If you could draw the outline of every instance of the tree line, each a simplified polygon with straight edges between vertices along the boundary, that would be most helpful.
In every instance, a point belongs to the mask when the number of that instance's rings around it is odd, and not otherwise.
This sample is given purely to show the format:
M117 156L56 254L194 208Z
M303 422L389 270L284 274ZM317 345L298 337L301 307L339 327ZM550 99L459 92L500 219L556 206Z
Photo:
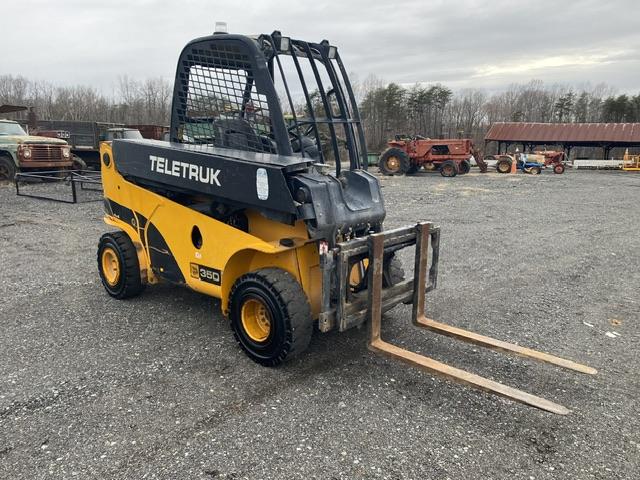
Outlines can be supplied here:
M421 135L433 138L471 138L480 143L491 124L495 122L541 122L548 123L599 122L640 122L640 95L615 94L613 88L605 84L578 89L563 85L547 85L538 79L525 84L513 84L503 91L490 94L481 89L465 89L455 92L443 85L426 85L403 86L393 83L365 88L360 105L362 119L366 129L366 138L369 149L380 150L394 134Z
M0 75L0 104L22 105L34 108L38 118L51 120L95 121L130 124L150 124L167 125L169 121L173 85L161 78L153 78L141 81L124 77L119 78L113 95L106 95L92 86L55 86L45 81L32 81L22 76Z
M394 134L419 135L434 138L471 138L480 143L491 123L506 121L541 122L640 122L640 95L616 94L612 87L604 84L579 88L559 84L548 85L537 79L525 84L514 84L502 91L492 93L479 89L463 89L455 92L442 84L405 86L394 83L386 83L376 77L370 77L362 82L354 81L369 150L380 151ZM0 104L26 105L35 108L39 119L98 121L131 124L154 124L165 125L169 124L172 94L172 84L160 77L141 81L121 76L112 95L107 95L90 86L55 86L47 82L30 80L22 76L0 75Z

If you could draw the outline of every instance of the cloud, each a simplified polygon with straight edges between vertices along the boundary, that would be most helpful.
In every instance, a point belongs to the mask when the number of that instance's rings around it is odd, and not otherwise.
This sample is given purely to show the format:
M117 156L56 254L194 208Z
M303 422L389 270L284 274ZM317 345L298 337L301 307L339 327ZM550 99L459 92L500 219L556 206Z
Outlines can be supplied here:
M588 66L608 64L614 62L617 57L620 57L627 52L623 52L602 53L598 53L586 55L558 55L526 60L522 62L487 65L477 68L473 77L485 77L508 74L519 74L526 73L534 76L551 68L563 68L581 66Z
M91 84L109 93L122 75L140 79L160 76L172 81L179 51L190 39L211 33L216 21L227 21L231 32L250 34L269 32L277 29L288 35L309 40L327 39L338 46L349 71L355 72L360 80L372 75L400 83L443 83L455 88L500 88L517 81L527 81L533 76L549 81L568 83L605 81L621 90L640 91L640 30L636 27L640 9L636 0L605 2L598 0L575 0L568 2L553 0L459 0L453 3L442 0L399 0L392 3L373 0L332 1L234 0L110 0L22 0L3 4L3 18L22 20L3 23L3 39L12 39L3 50L0 74L13 74L60 84Z

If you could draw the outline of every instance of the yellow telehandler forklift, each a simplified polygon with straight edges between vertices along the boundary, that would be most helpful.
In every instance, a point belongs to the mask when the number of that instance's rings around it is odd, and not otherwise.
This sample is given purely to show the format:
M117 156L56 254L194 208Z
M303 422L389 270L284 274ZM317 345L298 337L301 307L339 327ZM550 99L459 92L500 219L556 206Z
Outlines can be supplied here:
M385 208L379 182L367 169L367 155L362 127L353 90L336 47L325 41L317 43L291 39L276 32L254 37L220 33L190 41L179 56L174 88L170 140L117 139L100 147L106 223L118 229L101 237L98 249L98 268L103 285L110 295L120 300L140 294L147 284L171 282L220 299L223 314L228 317L239 345L251 359L265 366L276 366L307 349L315 326L322 332L342 331L368 323L370 349L454 380L561 415L570 412L565 407L386 343L380 336L382 313L401 303L413 303L413 324L465 341L591 374L596 370L565 360L436 322L424 316L425 294L436 287L440 229L428 222L384 231ZM405 279L397 252L415 246L414 278Z

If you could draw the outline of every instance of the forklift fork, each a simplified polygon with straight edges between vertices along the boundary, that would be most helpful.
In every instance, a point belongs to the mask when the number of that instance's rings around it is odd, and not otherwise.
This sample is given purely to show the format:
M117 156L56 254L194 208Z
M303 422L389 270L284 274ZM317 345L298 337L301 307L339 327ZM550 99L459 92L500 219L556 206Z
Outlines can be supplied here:
M369 349L432 373L470 386L491 393L547 411L564 415L571 412L565 407L547 400L448 365L425 356L400 348L381 339L381 325L383 309L382 295L383 273L383 260L385 232L369 236L369 260L368 301L369 323ZM587 374L598 373L593 368L551 355L481 335L441 323L426 317L424 313L425 293L436 286L438 245L433 245L433 260L429 278L430 285L426 286L429 238L431 228L437 229L429 223L419 223L416 227L416 242L415 265L413 284L413 305L412 318L413 324L440 334L494 350L517 355L548 363ZM436 242L439 236L435 236Z

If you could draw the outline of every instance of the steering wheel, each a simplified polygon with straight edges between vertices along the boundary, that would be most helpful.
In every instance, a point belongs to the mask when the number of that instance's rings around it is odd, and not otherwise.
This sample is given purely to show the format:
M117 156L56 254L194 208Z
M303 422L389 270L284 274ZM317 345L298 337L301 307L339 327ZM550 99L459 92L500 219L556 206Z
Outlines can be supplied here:
M297 125L293 125L287 128L287 130L291 138L290 142L294 153L300 152L304 152L305 155L315 159L320 160L322 157L317 145L317 140L315 140L315 124L309 124L302 128L299 124ZM298 134L298 128L300 129Z
M298 135L298 128L301 127L297 124L295 124L287 128L288 133L292 136L296 137L297 139ZM307 128L302 128L300 132L300 136L307 136L314 131L314 126L315 125L311 124L306 127Z

